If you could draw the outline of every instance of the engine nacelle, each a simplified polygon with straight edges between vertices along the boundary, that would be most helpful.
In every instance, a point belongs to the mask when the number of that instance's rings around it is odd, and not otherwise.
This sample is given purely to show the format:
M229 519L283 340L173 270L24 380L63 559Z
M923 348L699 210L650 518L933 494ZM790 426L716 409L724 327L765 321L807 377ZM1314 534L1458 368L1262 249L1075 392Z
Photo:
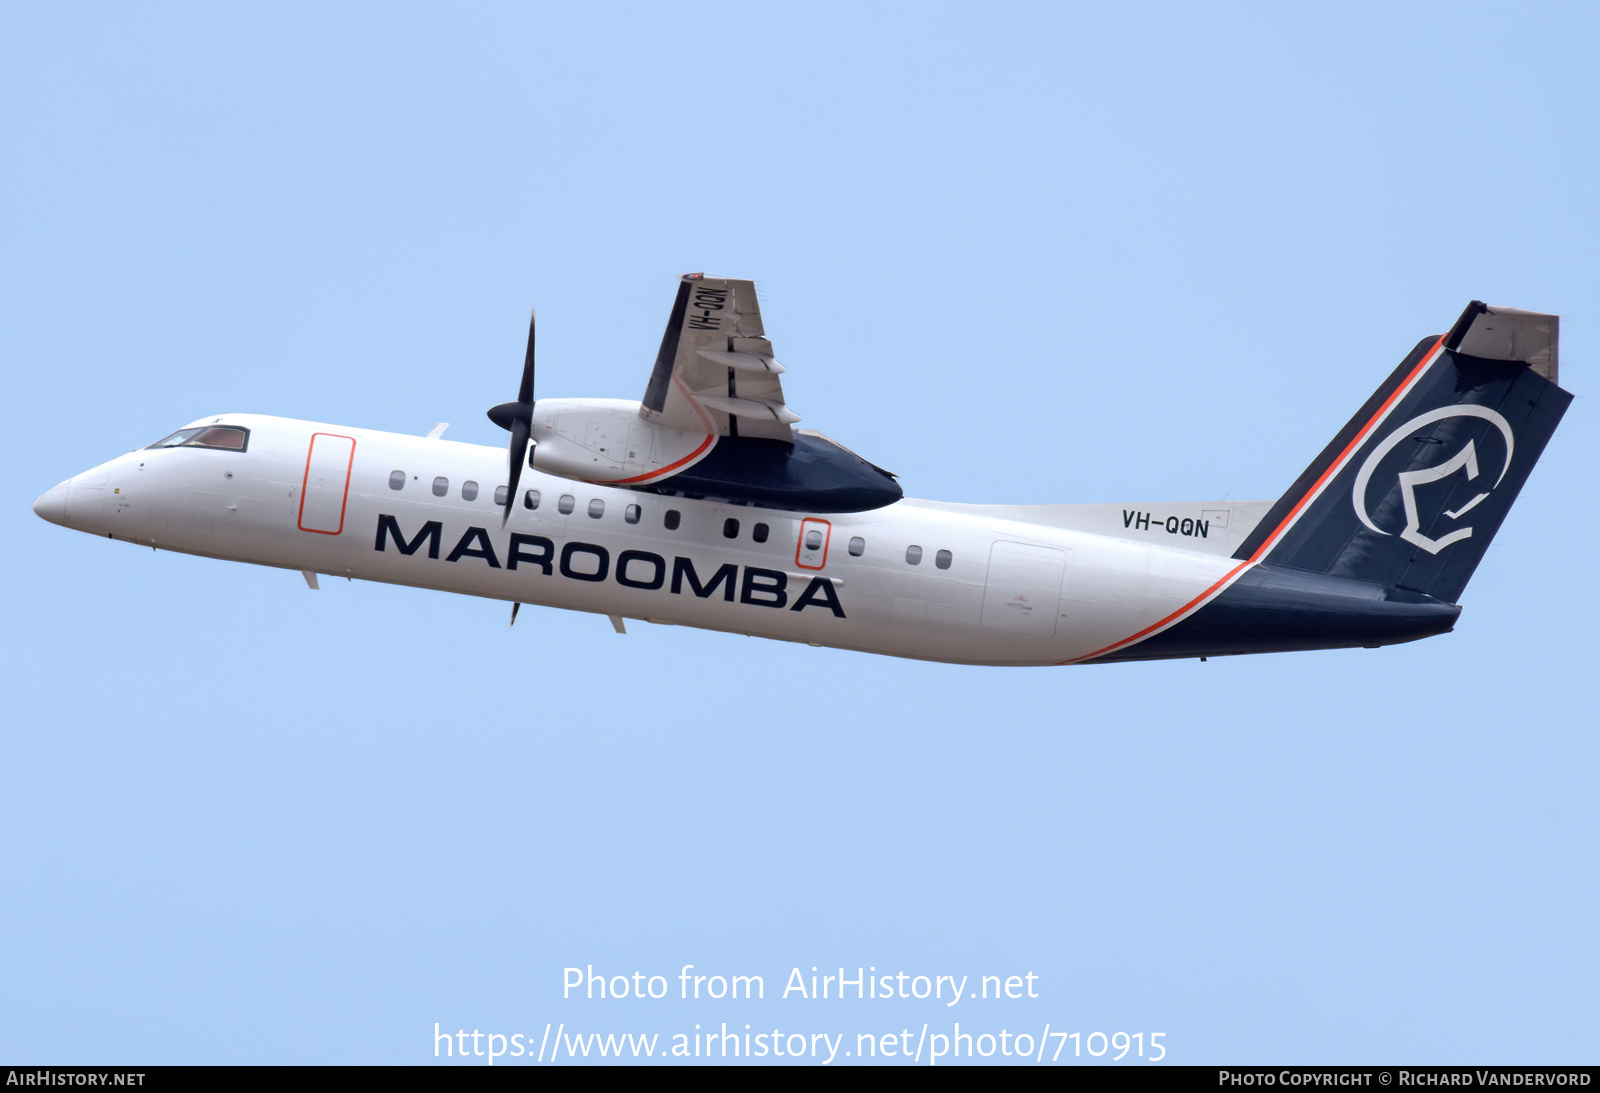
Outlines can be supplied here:
M785 510L831 513L871 510L898 501L903 494L893 476L819 433L799 430L790 440L688 431L665 427L642 415L640 403L620 400L582 399L538 399L532 419L532 465L540 471L582 481L724 500Z
M686 465L690 458L705 451L713 439L705 432L692 432L664 427L644 418L640 402L606 399L540 399L536 401L532 421L532 466L543 472L584 481L643 486Z

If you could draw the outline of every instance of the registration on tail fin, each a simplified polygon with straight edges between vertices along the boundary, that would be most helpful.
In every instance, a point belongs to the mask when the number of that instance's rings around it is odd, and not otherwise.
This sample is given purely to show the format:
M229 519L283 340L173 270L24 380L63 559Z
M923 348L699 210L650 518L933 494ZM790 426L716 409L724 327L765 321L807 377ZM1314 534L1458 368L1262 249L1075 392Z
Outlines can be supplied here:
M1421 594L1453 604L1458 598L1573 397L1558 385L1558 317L1472 302L1448 334L1421 342L1291 487L1235 553L1238 559L1355 580Z

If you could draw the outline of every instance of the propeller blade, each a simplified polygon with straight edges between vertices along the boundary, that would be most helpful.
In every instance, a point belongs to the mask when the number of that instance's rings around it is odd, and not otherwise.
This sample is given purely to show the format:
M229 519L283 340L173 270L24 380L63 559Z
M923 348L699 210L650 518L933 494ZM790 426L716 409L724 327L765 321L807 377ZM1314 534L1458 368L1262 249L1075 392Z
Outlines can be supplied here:
M518 401L531 407L534 401L535 351L535 331L536 309L531 309L528 337L523 374L518 397Z
M511 512L516 501L522 468L527 458L531 429L529 417L519 412L512 423L509 451L509 483L503 514L502 527L506 527Z
M522 468L527 460L531 434L531 421L534 403L536 308L530 311L529 333L522 377L517 401L498 405L488 411L489 420L512 433L508 450L509 468L509 485L503 513L502 527L506 526L516 498Z

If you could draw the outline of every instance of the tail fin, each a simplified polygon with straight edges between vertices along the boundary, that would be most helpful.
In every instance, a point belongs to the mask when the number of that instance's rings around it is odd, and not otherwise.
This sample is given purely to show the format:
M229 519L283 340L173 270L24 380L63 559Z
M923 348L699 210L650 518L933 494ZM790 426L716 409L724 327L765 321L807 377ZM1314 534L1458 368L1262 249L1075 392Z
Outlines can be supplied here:
M1448 334L1421 342L1275 505L1234 555L1238 558L1418 592L1452 603L1457 600L1573 397L1558 385L1558 317L1472 302Z

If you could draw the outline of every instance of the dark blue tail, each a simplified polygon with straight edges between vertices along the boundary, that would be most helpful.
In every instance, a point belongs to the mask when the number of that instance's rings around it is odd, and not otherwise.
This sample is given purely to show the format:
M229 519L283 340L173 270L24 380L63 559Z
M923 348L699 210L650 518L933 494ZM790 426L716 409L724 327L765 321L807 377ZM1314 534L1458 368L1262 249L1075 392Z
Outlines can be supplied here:
M1234 555L1282 568L1351 579L1455 603L1573 397L1557 384L1558 317L1492 306L1474 301L1448 334L1421 342L1283 496Z

